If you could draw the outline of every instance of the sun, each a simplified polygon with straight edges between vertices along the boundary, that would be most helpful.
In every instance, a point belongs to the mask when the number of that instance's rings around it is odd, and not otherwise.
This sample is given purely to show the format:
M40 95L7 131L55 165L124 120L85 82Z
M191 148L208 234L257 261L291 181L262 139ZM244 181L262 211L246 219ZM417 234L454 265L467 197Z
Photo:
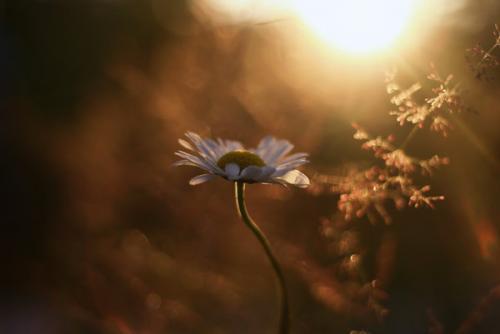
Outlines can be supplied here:
M334 47L350 53L364 54L384 50L392 45L408 26L414 10L416 0L295 0L294 9L299 17L322 39L332 44Z

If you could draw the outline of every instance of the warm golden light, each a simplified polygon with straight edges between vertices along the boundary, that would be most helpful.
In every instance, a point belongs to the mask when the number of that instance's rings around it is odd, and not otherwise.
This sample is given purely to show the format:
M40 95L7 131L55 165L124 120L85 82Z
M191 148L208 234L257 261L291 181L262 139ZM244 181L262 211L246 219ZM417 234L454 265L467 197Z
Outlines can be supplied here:
M262 22L271 21L278 18L282 18L285 12L289 7L289 0L193 0L192 4L195 8L200 9L207 14L214 20L220 23Z
M387 48L400 36L409 23L414 6L415 0L295 0L295 9L299 17L316 33L323 39L330 43L335 47L350 53L367 53Z

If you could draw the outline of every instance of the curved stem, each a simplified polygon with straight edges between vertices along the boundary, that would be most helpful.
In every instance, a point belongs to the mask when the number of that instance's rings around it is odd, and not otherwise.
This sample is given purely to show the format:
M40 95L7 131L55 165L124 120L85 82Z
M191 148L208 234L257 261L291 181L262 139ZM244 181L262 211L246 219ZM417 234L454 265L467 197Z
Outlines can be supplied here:
M279 263L273 253L269 242L262 231L249 215L246 208L244 196L245 183L241 182L235 182L235 189L236 205L240 216L242 220L255 236L263 248L273 268L279 284L280 292L280 312L279 327L278 334L287 334L289 331L289 316L288 295L284 276Z

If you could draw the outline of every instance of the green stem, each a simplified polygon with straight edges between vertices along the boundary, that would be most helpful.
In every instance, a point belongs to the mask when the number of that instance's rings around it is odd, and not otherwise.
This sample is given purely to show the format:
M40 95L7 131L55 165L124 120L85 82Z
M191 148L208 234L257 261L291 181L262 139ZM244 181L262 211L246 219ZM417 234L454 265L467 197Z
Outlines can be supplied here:
M263 248L273 268L279 284L280 292L280 312L279 327L278 334L287 334L289 331L289 316L288 295L284 276L278 261L273 253L269 242L262 231L249 215L246 208L244 195L245 183L241 182L235 182L235 189L236 205L240 216L244 223L252 232L258 240Z

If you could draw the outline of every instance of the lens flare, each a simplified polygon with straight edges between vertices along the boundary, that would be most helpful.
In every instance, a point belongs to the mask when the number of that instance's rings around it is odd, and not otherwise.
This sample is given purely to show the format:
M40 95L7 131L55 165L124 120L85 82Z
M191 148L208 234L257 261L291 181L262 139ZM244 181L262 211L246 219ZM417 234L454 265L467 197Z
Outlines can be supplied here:
M309 27L324 40L330 43L337 48L350 53L367 53L381 50L389 47L403 32L409 24L415 5L415 0L331 0L327 1L321 0L296 0L294 6L296 13L305 23Z

